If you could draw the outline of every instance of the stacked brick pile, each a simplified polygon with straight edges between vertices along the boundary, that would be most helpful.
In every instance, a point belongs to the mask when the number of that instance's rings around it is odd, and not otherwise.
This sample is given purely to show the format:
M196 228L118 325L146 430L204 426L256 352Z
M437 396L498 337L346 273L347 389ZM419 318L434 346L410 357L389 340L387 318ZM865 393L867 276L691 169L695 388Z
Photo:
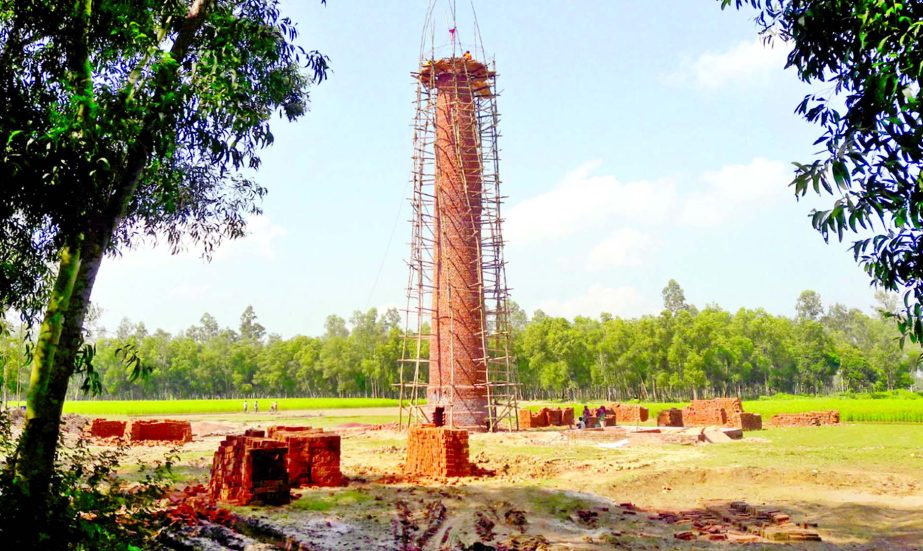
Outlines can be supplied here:
M840 415L838 410L831 410L830 411L797 413L791 414L780 414L774 415L771 419L771 425L780 427L789 426L819 426L824 425L839 424L840 420Z
M574 410L571 408L543 408L537 412L533 412L527 409L520 409L518 414L519 416L519 429L538 428L552 426L572 426L574 423Z
M558 408L544 410L546 414L546 418L549 426L562 426L562 410Z
M431 477L450 477L469 476L472 472L472 467L469 461L468 432L464 430L441 427L436 427L432 425L418 425L410 428L408 436L407 457L405 468L407 474Z
M519 410L519 429L539 428L548 426L547 412L547 408L544 408L536 413L524 408Z
M340 486L345 482L340 469L341 441L339 434L325 433L320 428L275 426L268 429L268 437L285 443L288 448L285 463L290 483L293 487L310 485L323 486Z
M752 413L742 412L733 412L729 417L728 426L741 429L746 431L762 429L762 420L761 415Z
M762 426L762 420L759 414L743 412L742 404L739 398L717 398L710 400L693 400L691 404L682 409L682 421L685 426L721 426L737 428L744 430L760 430Z
M664 427L683 427L683 411L677 408L669 408L659 412L657 419L657 426Z
M187 421L165 420L133 420L126 430L126 434L130 442L155 441L185 443L192 440L191 424Z
M718 406L710 400L693 400L690 405L683 408L682 415L684 426L724 426L728 420L727 411L723 408Z
M270 426L267 430L267 437L272 438L276 438L285 434L283 433L299 433L308 432L319 433L324 431L320 428L315 428L308 426Z
M284 442L261 436L228 436L220 445L214 456L209 487L209 498L241 505L259 502L270 504L284 504L290 502L290 487L284 459L288 450Z
M87 435L92 438L105 439L124 439L134 444L151 443L175 443L182 444L192 441L191 424L187 421L165 420L138 420L130 421L97 419L91 421L87 429Z
M121 420L109 420L97 418L92 420L87 430L87 434L93 438L122 438L125 436L127 421Z
M608 412L607 417L612 415L614 421L621 424L639 424L648 420L649 414L648 409L636 404L631 404L614 403L605 405Z

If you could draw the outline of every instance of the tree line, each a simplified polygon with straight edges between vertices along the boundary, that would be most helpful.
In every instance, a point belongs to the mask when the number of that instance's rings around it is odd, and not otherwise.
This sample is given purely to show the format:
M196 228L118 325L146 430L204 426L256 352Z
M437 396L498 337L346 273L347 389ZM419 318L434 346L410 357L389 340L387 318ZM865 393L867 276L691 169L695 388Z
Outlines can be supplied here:
M778 392L816 394L849 391L889 390L911 386L921 353L918 347L901 348L898 332L889 320L838 304L825 308L816 292L805 290L797 300L795 317L776 316L761 309L742 309L732 313L712 304L700 310L686 303L681 287L672 279L665 289L662 313L628 320L603 313L598 318L580 317L571 320L537 311L530 317L513 303L511 319L512 344L523 398L683 400L718 395L759 396ZM323 335L286 338L267 333L251 307L245 308L237 328L222 328L212 315L205 313L197 324L175 334L124 320L114 332L95 330L92 363L105 397L125 399L168 399L210 397L287 397L291 396L396 397L404 335L397 309L356 311L348 320L334 314L327 317ZM4 395L15 395L29 384L14 368L25 354L15 332L7 332L0 357L3 364ZM136 357L148 375L133 379L129 356ZM890 296L880 295L882 312L895 308ZM70 396L83 396L80 379L71 382Z

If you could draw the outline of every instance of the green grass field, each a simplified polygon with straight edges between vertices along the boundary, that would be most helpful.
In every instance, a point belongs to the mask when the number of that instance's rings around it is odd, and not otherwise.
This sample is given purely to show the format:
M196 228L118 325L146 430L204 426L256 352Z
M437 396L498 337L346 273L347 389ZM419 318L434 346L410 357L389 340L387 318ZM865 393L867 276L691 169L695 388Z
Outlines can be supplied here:
M785 396L744 401L744 411L762 414L765 422L774 414L827 410L839 410L843 422L854 423L923 423L923 397L908 392L885 395L846 397L819 397ZM64 412L86 415L113 416L203 414L236 414L242 411L243 399L194 399L190 400L78 400L65 402ZM276 398L282 416L287 411L351 408L397 407L399 401L392 399L351 398ZM528 409L536 410L542 407L573 407L579 415L584 403L574 403L550 401L523 403ZM688 403L640 402L650 410L653 420L661 410L673 407L681 408ZM260 399L261 412L268 412L273 399ZM586 404L595 408L601 401L591 401ZM252 412L253 400L248 400Z
M190 400L90 400L68 401L64 403L64 412L85 415L114 416L197 414L222 413L241 413L243 403L243 399L194 399ZM277 401L280 413L287 411L350 408L397 407L399 401L392 399L352 398L282 398L274 399L268 398L258 400L262 412L268 412L272 401ZM251 413L253 410L253 400L248 400Z
M916 394L906 392L894 393L888 397L871 397L867 396L849 397L794 397L790 396L744 401L743 406L745 411L761 414L766 424L774 414L830 410L839 410L842 422L855 423L923 423L923 398ZM682 408L687 402L667 403L640 402L650 410L651 418L655 419L660 411L671 407ZM526 406L534 410L544 406L558 407L573 406L578 415L584 404L549 402L530 402ZM589 402L590 407L597 407L601 402Z

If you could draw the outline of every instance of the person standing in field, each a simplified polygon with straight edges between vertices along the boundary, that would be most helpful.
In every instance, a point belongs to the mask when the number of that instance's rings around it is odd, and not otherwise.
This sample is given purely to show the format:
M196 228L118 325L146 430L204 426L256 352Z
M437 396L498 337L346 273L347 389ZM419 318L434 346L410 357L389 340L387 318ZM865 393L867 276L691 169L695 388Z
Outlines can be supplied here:
M243 403L243 412L245 415L248 411L248 402L245 400Z
M580 422L578 428L584 429L590 427L590 421L592 417L592 413L586 404L584 407L580 417Z
M254 413L257 414L259 413L259 406L258 401L254 401Z
M278 412L278 405L276 401L274 401L271 403L271 407L270 412L274 414L277 414Z
M599 428L605 427L605 424L607 411L605 406L601 405L597 410L597 418Z

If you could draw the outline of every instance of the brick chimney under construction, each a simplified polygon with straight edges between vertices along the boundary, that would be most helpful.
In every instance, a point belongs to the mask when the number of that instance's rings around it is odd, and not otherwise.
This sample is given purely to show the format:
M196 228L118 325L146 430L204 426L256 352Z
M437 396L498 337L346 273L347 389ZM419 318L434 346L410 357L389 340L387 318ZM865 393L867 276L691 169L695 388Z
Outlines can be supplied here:
M426 390L427 410L442 406L446 425L473 429L486 429L488 417L487 373L484 328L484 293L481 242L482 190L482 169L475 98L491 94L486 80L491 75L486 65L467 56L428 61L421 69L419 77L424 86L436 90L435 137L435 190L433 262L432 329L430 344L429 378Z

